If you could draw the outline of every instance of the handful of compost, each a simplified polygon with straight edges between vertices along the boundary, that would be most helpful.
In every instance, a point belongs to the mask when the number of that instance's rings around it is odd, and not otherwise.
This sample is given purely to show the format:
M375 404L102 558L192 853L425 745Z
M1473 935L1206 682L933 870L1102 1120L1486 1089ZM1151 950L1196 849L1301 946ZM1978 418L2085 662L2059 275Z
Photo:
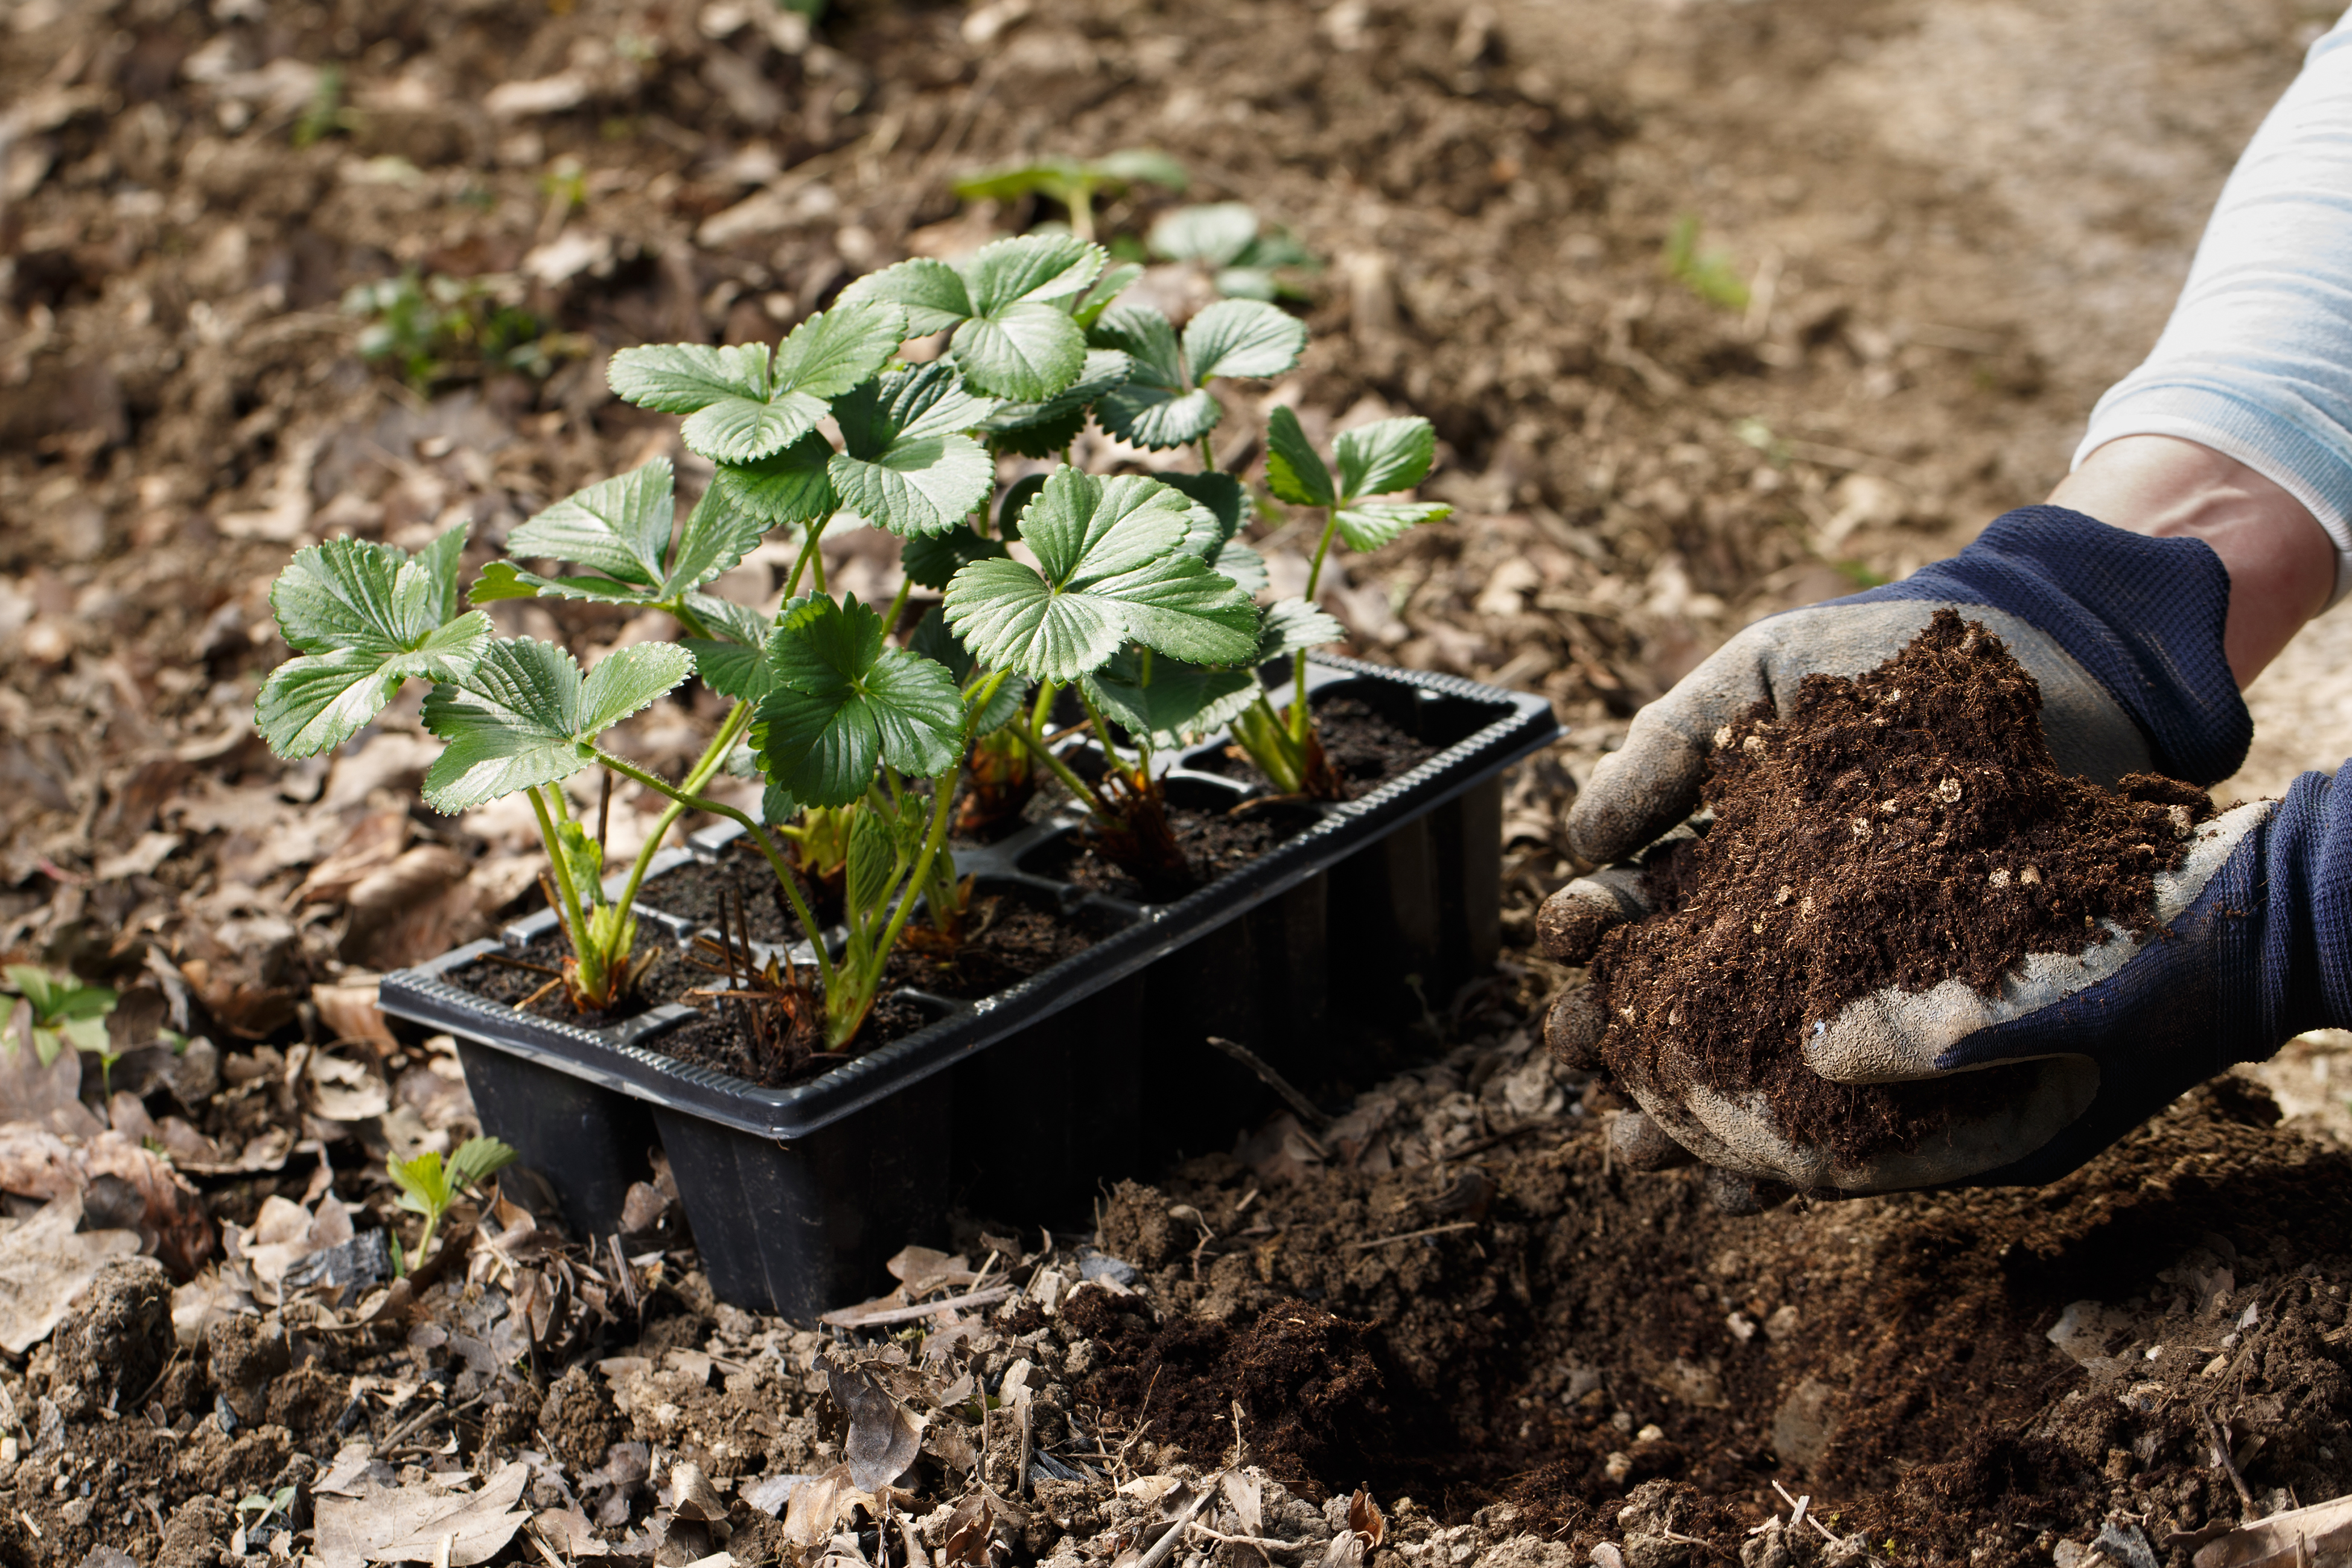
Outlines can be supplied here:
M2213 986L2184 991L2179 1006L2152 1005L2126 966L2171 936L2267 805L2216 816L2202 790L2150 773L2126 773L2111 789L2059 769L2042 731L2043 689L1998 635L1942 607L1898 654L1857 678L1809 673L1778 708L1768 697L1721 724L1712 737L1702 798L1713 819L1703 835L1682 829L1637 858L1563 888L1543 908L1538 942L1552 957L1590 965L1588 983L1559 999L1547 1027L1555 1048L1581 1065L1603 1068L1643 1109L1620 1119L1618 1147L1638 1164L1659 1165L1694 1156L1734 1176L1823 1192L1864 1193L1947 1183L2014 1171L2091 1111L2119 1042L2112 1024L2129 1007L2144 1052L2196 1052L2212 1035ZM2031 1016L2033 1028L2011 1039L2002 1026Z

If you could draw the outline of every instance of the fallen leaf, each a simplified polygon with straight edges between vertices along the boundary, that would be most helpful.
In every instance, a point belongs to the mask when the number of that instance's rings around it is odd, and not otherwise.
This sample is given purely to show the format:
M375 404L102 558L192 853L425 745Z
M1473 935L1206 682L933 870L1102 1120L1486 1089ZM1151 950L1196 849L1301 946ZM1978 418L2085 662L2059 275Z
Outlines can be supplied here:
M872 1492L893 1482L908 1469L919 1454L925 1418L912 1415L863 1368L836 1362L827 1366L828 1388L832 1398L849 1418L849 1429L844 1443L845 1459L853 1483L860 1492Z
M870 1492L856 1485L849 1464L844 1462L803 1483L793 1491L781 1531L786 1543L802 1551L831 1539L836 1522L860 1505L873 1511L876 1502Z
M310 997L332 1041L362 1041L391 1053L400 1048L379 1005L377 980L358 981L347 979L338 984L314 985Z
M2194 1568L2323 1568L2352 1561L2352 1493L2329 1500L2278 1513L2230 1532L2198 1548L2192 1558Z
M391 1095L383 1079L365 1064L320 1052L312 1054L305 1068L307 1097L314 1112L324 1121L338 1122L357 1122L381 1116L391 1108Z
M517 1505L530 1474L529 1465L509 1462L476 1493L446 1493L421 1486L384 1491L357 1500L319 1498L315 1506L315 1548L321 1558L387 1563L427 1563L466 1568L487 1562L501 1551L530 1514Z
M140 1237L129 1230L77 1231L82 1218L81 1200L77 1193L55 1199L24 1223L0 1237L0 1348L19 1358L47 1336L64 1318L71 1300L89 1286L105 1262L139 1252Z

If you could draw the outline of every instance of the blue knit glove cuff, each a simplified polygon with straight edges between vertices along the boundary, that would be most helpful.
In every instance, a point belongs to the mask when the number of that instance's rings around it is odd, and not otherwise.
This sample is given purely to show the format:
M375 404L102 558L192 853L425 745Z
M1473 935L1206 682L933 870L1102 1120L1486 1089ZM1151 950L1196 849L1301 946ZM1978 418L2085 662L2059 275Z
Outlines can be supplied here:
M2044 505L2005 513L1956 557L1925 567L1907 579L1840 601L1922 600L1984 605L2020 617L2050 636L2109 692L2146 735L2158 768L2170 776L2208 787L2237 771L2252 741L2252 724L2222 647L2231 584L2216 553L2200 539L2145 537L2115 528L2070 509Z

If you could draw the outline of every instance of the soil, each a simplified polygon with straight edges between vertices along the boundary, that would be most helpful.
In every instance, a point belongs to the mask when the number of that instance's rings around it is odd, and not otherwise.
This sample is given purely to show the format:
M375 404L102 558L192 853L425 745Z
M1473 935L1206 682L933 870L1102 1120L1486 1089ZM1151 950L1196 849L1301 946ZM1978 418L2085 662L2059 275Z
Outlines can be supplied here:
M1269 802L1263 805L1244 804L1240 816L1225 805L1211 809L1170 805L1166 816L1194 887L1203 886L1265 854L1320 819L1309 806ZM1154 889L1087 844L1085 830L1080 827L1024 855L1021 868L1038 876L1060 879L1101 894L1139 903L1173 900L1190 889Z
M1806 1032L1874 990L1918 992L1956 977L1988 995L2028 952L2074 952L2108 939L2103 921L2143 932L2154 919L2154 875L2180 864L2193 826L2213 814L2203 791L2154 775L2129 774L2112 791L2057 771L2041 728L2039 686L1996 635L1945 608L1900 652L1861 678L1808 675L1788 713L1759 703L1714 751L1702 796L1715 820L1704 837L1681 840L1644 882L1656 910L1604 936L1590 968L1609 1023L1599 1049L1624 1082L1667 1098L1690 1086L1766 1092L1781 1132L1856 1163L1890 1149L1910 1150L1956 1115L1990 1109L2011 1090L1999 1069L1909 1085L1837 1085L1811 1071L1801 1050Z
M687 990L706 983L701 972L683 961L658 930L647 931L641 923L635 957L653 956L634 994L606 1010L586 1011L577 1008L561 984L533 1002L527 1011L539 1016L591 1028L607 1027L681 996ZM562 961L572 950L558 928L550 928L517 952L501 954L516 963L486 957L448 973L448 982L496 1004L515 1005L538 993L560 973Z
M740 921L747 918L752 942L781 946L805 939L769 862L747 838L730 839L711 863L698 859L679 866L649 881L641 891L641 900L689 921L698 929L719 929L723 900L730 931L740 934ZM840 919L838 891L812 901L811 910L822 923ZM811 897L810 884L803 879L800 889L804 898Z
M1353 796L1418 767L1441 749L1418 740L1357 699L1341 697L1315 705L1315 714L1327 761ZM1239 746L1229 746L1194 764L1204 771L1261 783L1265 779Z

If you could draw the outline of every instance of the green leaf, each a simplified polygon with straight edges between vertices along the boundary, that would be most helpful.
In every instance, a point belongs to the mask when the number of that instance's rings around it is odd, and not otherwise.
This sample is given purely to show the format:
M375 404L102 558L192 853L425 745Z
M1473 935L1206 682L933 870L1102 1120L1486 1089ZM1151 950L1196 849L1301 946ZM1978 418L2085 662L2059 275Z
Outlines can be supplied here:
M707 628L727 642L755 649L763 647L772 629L774 620L751 607L697 592L684 596L681 605Z
M1411 526L1438 521L1451 514L1451 506L1440 503L1400 502L1367 500L1339 510L1336 515L1339 531L1349 549L1361 552L1371 552L1397 538Z
M859 811L851 828L845 879L845 900L853 919L860 922L884 902L898 880L902 865L898 843L890 825L871 810Z
M1181 206L1164 215L1151 226L1147 242L1151 253L1171 260L1195 260L1221 268L1237 261L1256 238L1260 220L1253 208L1243 203L1218 203Z
M626 348L614 353L607 365L607 382L615 395L630 403L669 414L690 414L728 399L763 400L767 395L769 350L763 342L713 347L688 342Z
M671 644L646 643L616 649L584 677L565 650L531 638L492 642L471 671L456 684L437 687L424 705L426 730L449 742L425 773L424 797L435 809L452 815L524 788L560 781L593 762L593 741L604 731L672 689L691 673L694 660L687 649Z
M509 536L506 547L511 557L546 557L590 566L606 578L639 590L656 590L663 581L675 522L673 468L667 458L657 458L636 469L585 488L532 516Z
M1009 674L999 685L986 705L975 710L974 705L982 682L974 682L964 691L966 735L968 742L992 733L1023 714L1034 683L1016 674Z
M1183 334L1183 352L1195 383L1204 383L1213 377L1265 378L1282 374L1296 366L1307 342L1306 323L1277 308L1259 300L1228 299L1208 305L1190 321Z
M766 345L661 344L622 350L610 362L607 377L615 394L628 402L688 416L680 432L689 449L718 461L746 462L772 455L803 437L827 411L827 400L867 380L891 357L908 330L907 311L887 300L853 301L806 319L784 340L771 367Z
M398 1191L395 1197L396 1206L435 1218L446 1211L456 1194L438 1151L427 1151L408 1161L388 1160L387 1170Z
M1005 404L974 427L1002 448L1030 457L1046 457L1066 447L1083 426L1088 406L1099 396L1123 384L1132 370L1129 357L1117 350L1089 349L1077 378L1060 393L1044 401Z
M973 426L994 411L994 404L963 390L951 366L936 361L913 370L889 373L837 400L835 412L845 437L845 450L831 457L828 474L844 507L876 525L902 535L939 532L956 526L986 500L994 481L994 462L976 441L955 432Z
M822 433L812 431L782 449L749 464L719 464L711 486L733 507L769 524L809 522L831 513L839 503L827 469L835 452Z
M488 1136L476 1136L463 1142L451 1157L449 1163L455 1186L461 1188L476 1184L519 1159L517 1151L500 1140Z
M907 310L907 331L919 335L953 328L947 355L980 392L1035 402L1056 395L1075 378L1085 363L1086 334L1068 310L1052 302L1085 293L1107 259L1101 248L1067 235L1039 235L996 241L952 266L918 258L857 280L843 298L895 301Z
M1021 538L1021 520L1026 510L1044 488L1047 475L1032 474L1021 478L1009 486L1000 502L997 518L997 537L1008 542Z
M656 596L673 600L731 570L757 545L769 526L766 521L733 505L729 497L714 485L707 489L689 513L668 560L667 569Z
M1159 476L1160 482L1179 490L1196 504L1185 545L1210 565L1218 566L1221 554L1238 531L1247 511L1247 498L1239 480L1226 473L1171 473Z
M907 576L922 587L942 591L959 568L971 561L1006 555L1005 545L996 539L979 534L967 528L955 528L938 534L908 538L901 548L901 565Z
M840 295L843 303L876 302L898 304L906 313L906 331L911 336L926 336L955 326L972 313L971 300L957 269L938 259L916 258L856 279Z
M940 663L960 686L967 680L976 667L976 660L946 623L941 605L934 605L925 612L908 641L909 649Z
M1243 663L1255 651L1257 612L1245 596L1182 546L1193 525L1189 498L1156 481L1129 475L1104 480L1065 466L1055 472L1022 516L1023 539L1041 562L1042 573L1013 560L980 561L963 568L950 584L945 602L948 622L986 666L1066 682L1101 666L1129 638L1169 655L1202 663Z
M615 479L586 489L532 519L509 537L509 550L520 544L525 554L559 554L563 549L590 551L602 560L568 555L598 565L626 559L626 566L604 574L545 576L504 562L488 563L470 592L476 603L539 596L636 605L672 603L731 568L753 548L770 525L715 481L697 502L672 547L664 523L656 545L654 516L675 513L667 483L614 489L622 483ZM642 545L654 550L649 567L630 553ZM533 526L552 516L553 523L532 533ZM570 511L563 510L593 495L593 500ZM650 569L654 582L641 581ZM668 460L656 460L666 471Z
M564 869L574 888L583 890L592 903L603 903L603 848L584 823L574 819L563 821L557 828L557 848Z
M1294 412L1286 405L1276 405L1269 414L1265 466L1267 483L1277 498L1295 504L1328 507L1336 504L1338 499L1328 469L1306 438Z
M1335 440L1335 455L1339 474L1339 490L1344 501L1410 489L1426 476L1434 459L1435 439L1433 426L1424 416L1410 416L1387 419L1343 432Z
M1189 174L1184 164L1175 157L1155 149L1136 148L1116 151L1094 162L1092 167L1103 179L1126 183L1150 183L1180 194L1189 185Z
M373 720L412 676L437 681L455 679L471 667L492 637L492 626L478 611L456 617L456 575L465 531L463 525L446 532L414 559L395 547L344 538L299 551L272 586L271 601L282 635L299 656L279 666L263 681L255 721L267 743L279 757L305 758L339 744Z
M1207 392L1192 388L1185 376L1176 334L1164 314L1148 306L1118 306L1107 312L1092 332L1093 342L1128 353L1133 365L1126 384L1100 395L1095 403L1096 416L1106 429L1123 441L1150 449L1164 449L1191 444L1211 432L1222 417L1223 408Z
M1124 262L1107 268L1072 310L1073 318L1082 329L1091 330L1118 296L1143 275L1145 268L1139 263Z
M1254 669L1247 668L1212 668L1165 657L1152 660L1149 682L1142 679L1142 660L1133 653L1120 652L1082 683L1092 700L1132 734L1148 734L1155 746L1171 747L1187 743L1226 724L1255 700L1261 689Z
M1347 640L1346 628L1337 618L1299 596L1280 600L1266 609L1255 661L1261 664L1314 647Z
M764 646L754 647L726 641L689 638L683 644L693 656L697 671L705 684L722 694L741 700L759 700L775 687L774 674L767 660Z
M119 994L110 987L84 984L69 973L58 977L36 965L15 963L5 965L5 986L1 988L22 997L31 1007L36 1025L48 1028L68 1022L100 1020L115 1009Z
M1254 599L1267 589L1271 581L1264 556L1255 548L1237 540L1223 545L1212 565L1216 573L1231 581L1244 595Z
M786 605L767 654L777 685L761 700L753 723L752 743L769 777L805 805L840 806L862 796L883 761L908 774L932 775L946 770L960 753L961 703L953 679L941 665L909 650L887 647L880 616L853 597L843 606L821 595L810 595Z

